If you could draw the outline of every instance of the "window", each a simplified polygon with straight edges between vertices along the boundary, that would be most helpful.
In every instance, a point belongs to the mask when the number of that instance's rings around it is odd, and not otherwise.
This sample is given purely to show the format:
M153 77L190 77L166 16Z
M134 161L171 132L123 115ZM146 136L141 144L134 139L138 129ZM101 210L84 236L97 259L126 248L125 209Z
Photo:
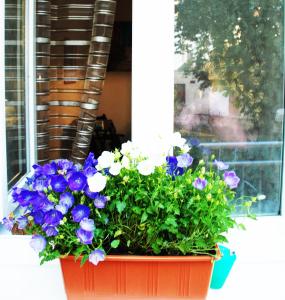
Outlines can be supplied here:
M5 4L5 91L5 101L6 123L6 141L8 188L12 187L14 183L18 181L26 172L27 168L26 163L26 136L25 132L26 128L25 123L25 47L25 29L24 2L20 1L10 1Z
M264 0L260 1L243 1L243 4L234 0L212 1L177 0L175 6L175 83L174 130L179 131L189 140L198 138L205 147L215 154L218 160L225 160L236 172L241 179L241 183L237 191L237 196L262 194L266 195L266 200L257 202L253 208L253 212L262 215L280 215L282 168L284 103L283 84L284 79L283 72L284 51L283 32L284 27L283 14L283 1ZM181 84L185 85L186 94L181 93Z
M33 57L34 53L33 48L33 25L33 16L31 16L34 1L7 0L0 4L0 20L1 24L0 29L1 58L0 67L1 105L0 109L1 113L1 152L0 165L2 170L0 188L1 198L6 200L0 202L0 217L6 214L12 209L7 201L8 194L14 184L19 182L29 170L34 161L34 134L34 84ZM29 18L25 17L29 11Z

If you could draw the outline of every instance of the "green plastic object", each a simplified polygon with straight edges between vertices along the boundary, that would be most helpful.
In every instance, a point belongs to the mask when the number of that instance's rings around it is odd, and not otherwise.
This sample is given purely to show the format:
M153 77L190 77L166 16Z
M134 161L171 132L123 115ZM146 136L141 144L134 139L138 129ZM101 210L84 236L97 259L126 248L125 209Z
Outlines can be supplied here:
M219 248L222 256L220 260L215 261L211 280L210 287L212 289L218 289L222 288L227 278L234 263L236 259L236 254L226 247L219 244Z

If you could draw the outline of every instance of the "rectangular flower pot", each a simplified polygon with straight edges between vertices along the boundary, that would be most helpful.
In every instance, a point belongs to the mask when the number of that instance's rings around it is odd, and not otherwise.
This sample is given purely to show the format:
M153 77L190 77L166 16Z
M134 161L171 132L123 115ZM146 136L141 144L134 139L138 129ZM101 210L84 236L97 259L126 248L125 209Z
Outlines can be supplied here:
M69 300L92 299L99 299L101 300L114 299L190 299L201 300L206 298L210 282L212 271L214 258L209 256L133 256L111 255L106 257L105 261L100 263L96 266L88 262L82 267L80 267L80 261L74 262L74 257L71 256L61 259L61 265L67 297Z

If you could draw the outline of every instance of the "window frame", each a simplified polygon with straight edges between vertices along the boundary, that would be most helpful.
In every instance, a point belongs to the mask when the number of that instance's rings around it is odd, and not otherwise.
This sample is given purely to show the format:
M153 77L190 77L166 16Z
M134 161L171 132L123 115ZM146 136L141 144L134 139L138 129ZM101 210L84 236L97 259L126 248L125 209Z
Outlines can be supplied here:
M35 8L35 0L26 0L25 5L25 60L24 64L25 68L25 116L26 138L26 165L27 173L18 181L17 185L23 185L27 174L31 171L32 165L37 161L36 154L36 85L35 80L36 76L35 69ZM10 200L11 198L11 190L8 190L6 142L6 127L5 104L5 83L5 1L0 4L0 54L0 82L0 109L0 133L3 141L0 144L0 168L3 172L0 172L0 196L3 201L0 200L0 219L1 219L15 209L15 207Z

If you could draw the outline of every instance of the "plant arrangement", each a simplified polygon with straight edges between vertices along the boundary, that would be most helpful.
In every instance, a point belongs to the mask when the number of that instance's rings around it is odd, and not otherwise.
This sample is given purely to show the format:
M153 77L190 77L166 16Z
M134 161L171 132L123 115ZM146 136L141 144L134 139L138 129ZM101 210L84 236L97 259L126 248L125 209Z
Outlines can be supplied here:
M11 215L1 221L10 230L16 227L32 235L30 246L38 252L42 263L62 256L73 255L76 259L80 257L83 265L87 260L96 265L109 254L154 255L215 255L215 244L226 241L225 233L235 226L239 226L232 215L237 205L234 191L240 180L234 171L228 170L228 165L211 157L211 159L202 159L203 152L196 142L191 149L178 132L167 142L161 142L155 154L146 154L130 141L122 145L121 149L110 152L105 151L96 159L91 152L82 167L66 159L54 161L42 166L35 164L33 174L22 188L14 187L12 195L14 202L18 204L19 212L16 217ZM259 197L253 197L241 203L248 209Z

